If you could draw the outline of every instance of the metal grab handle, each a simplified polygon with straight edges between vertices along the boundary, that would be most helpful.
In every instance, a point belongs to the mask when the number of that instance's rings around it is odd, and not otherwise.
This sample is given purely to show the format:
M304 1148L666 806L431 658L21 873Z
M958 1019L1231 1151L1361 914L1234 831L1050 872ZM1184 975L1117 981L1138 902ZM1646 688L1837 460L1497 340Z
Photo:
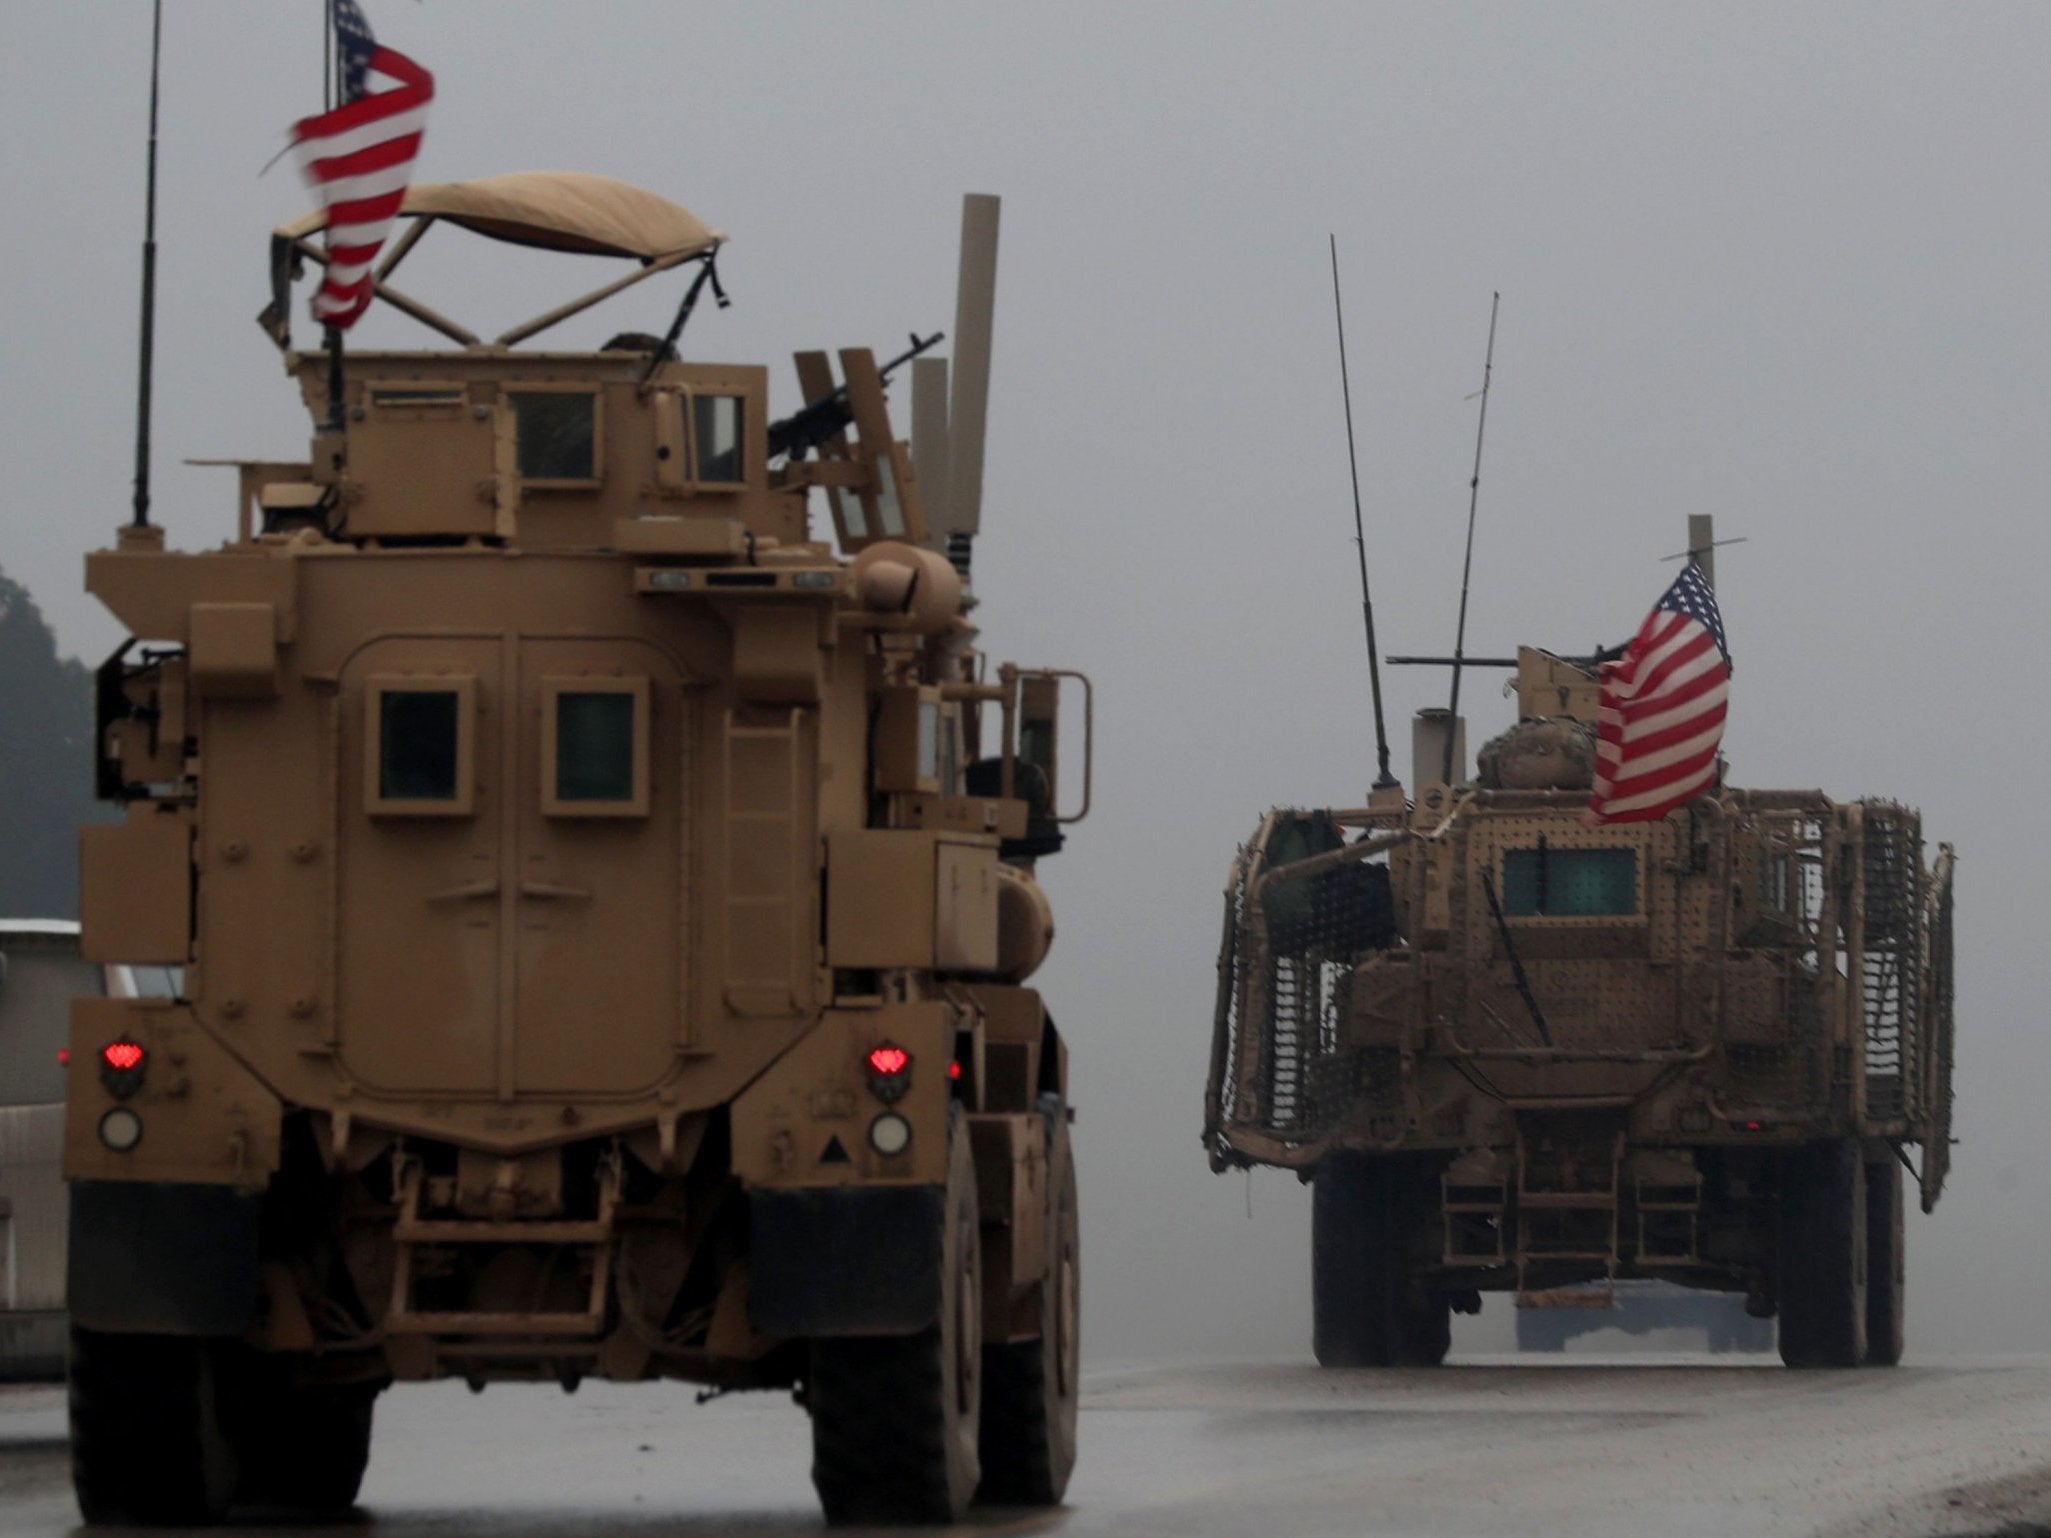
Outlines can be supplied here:
M519 894L524 897L548 900L589 900L593 894L586 890L536 881L523 881L519 888Z
M487 878L430 894L426 900L430 902L449 902L492 897L500 892L500 883L497 878Z

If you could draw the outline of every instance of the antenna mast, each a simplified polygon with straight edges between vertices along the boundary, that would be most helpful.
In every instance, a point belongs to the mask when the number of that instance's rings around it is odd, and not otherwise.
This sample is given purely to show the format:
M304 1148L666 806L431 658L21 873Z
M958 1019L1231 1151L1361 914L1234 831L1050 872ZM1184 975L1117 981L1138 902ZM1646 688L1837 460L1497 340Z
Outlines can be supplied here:
M1461 674L1464 658L1464 636L1467 613L1480 472L1500 293L1492 293L1491 313L1480 402L1474 463L1470 485L1470 506L1468 519L1458 622L1453 660L1449 712L1450 720L1445 751L1443 778L1449 786L1453 779L1453 761L1458 733L1458 708Z
M147 154L145 239L143 245L138 407L132 524L137 528L148 528L150 501L150 437L151 433L156 246L155 233L160 55L162 0L155 0L153 15L148 147Z
M1378 766L1377 791L1398 784L1390 770L1388 741L1385 727L1377 645L1365 553L1360 494L1341 301L1335 234L1329 235L1334 291L1335 319L1338 338L1357 549L1370 674Z

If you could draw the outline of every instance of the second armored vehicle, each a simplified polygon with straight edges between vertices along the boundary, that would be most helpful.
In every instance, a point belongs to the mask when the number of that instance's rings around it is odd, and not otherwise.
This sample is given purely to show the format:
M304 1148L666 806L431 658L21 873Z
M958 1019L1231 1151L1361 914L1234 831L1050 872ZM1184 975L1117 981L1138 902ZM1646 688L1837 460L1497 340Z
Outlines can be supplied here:
M1437 1363L1449 1349L1451 1312L1478 1310L1483 1290L1512 1293L1521 1307L1607 1306L1618 1278L1650 1278L1743 1295L1754 1316L1778 1316L1780 1353L1790 1365L1894 1364L1903 1349L1903 1171L1913 1173L1926 1211L1939 1197L1950 1158L1952 850L1927 858L1919 814L1895 803L1716 786L1656 821L1594 826L1587 822L1600 687L1593 665L1526 648L1515 659L1520 723L1482 751L1477 777L1447 776L1446 711L1420 717L1414 799L1392 785L1358 808L1272 811L1240 852L1228 884L1204 1135L1214 1169L1262 1164L1293 1168L1313 1183L1315 1347L1326 1365Z

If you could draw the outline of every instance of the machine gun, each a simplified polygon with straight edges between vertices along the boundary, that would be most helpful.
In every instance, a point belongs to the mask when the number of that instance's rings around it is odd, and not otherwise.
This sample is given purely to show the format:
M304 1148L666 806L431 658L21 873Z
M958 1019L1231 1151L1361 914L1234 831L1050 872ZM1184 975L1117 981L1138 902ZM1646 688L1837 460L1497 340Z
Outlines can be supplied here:
M795 461L844 431L854 418L845 385L827 395L808 403L789 416L771 423L767 430L769 458L787 456ZM939 331L921 340L914 330L910 335L911 347L880 367L881 380L887 385L893 372L938 344L945 336Z

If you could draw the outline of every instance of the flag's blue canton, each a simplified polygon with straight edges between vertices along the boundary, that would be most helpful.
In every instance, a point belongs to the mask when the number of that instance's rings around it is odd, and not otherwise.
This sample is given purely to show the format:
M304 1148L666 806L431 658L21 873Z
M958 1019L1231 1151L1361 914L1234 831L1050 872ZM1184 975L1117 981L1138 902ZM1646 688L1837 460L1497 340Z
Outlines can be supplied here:
M354 0L332 0L335 31L340 52L342 73L342 101L354 101L365 93L365 79L376 44L367 20Z
M1657 610L1683 614L1702 624L1712 635L1727 667L1732 663L1721 618L1711 590L1699 564L1691 559L1684 571L1658 603Z

